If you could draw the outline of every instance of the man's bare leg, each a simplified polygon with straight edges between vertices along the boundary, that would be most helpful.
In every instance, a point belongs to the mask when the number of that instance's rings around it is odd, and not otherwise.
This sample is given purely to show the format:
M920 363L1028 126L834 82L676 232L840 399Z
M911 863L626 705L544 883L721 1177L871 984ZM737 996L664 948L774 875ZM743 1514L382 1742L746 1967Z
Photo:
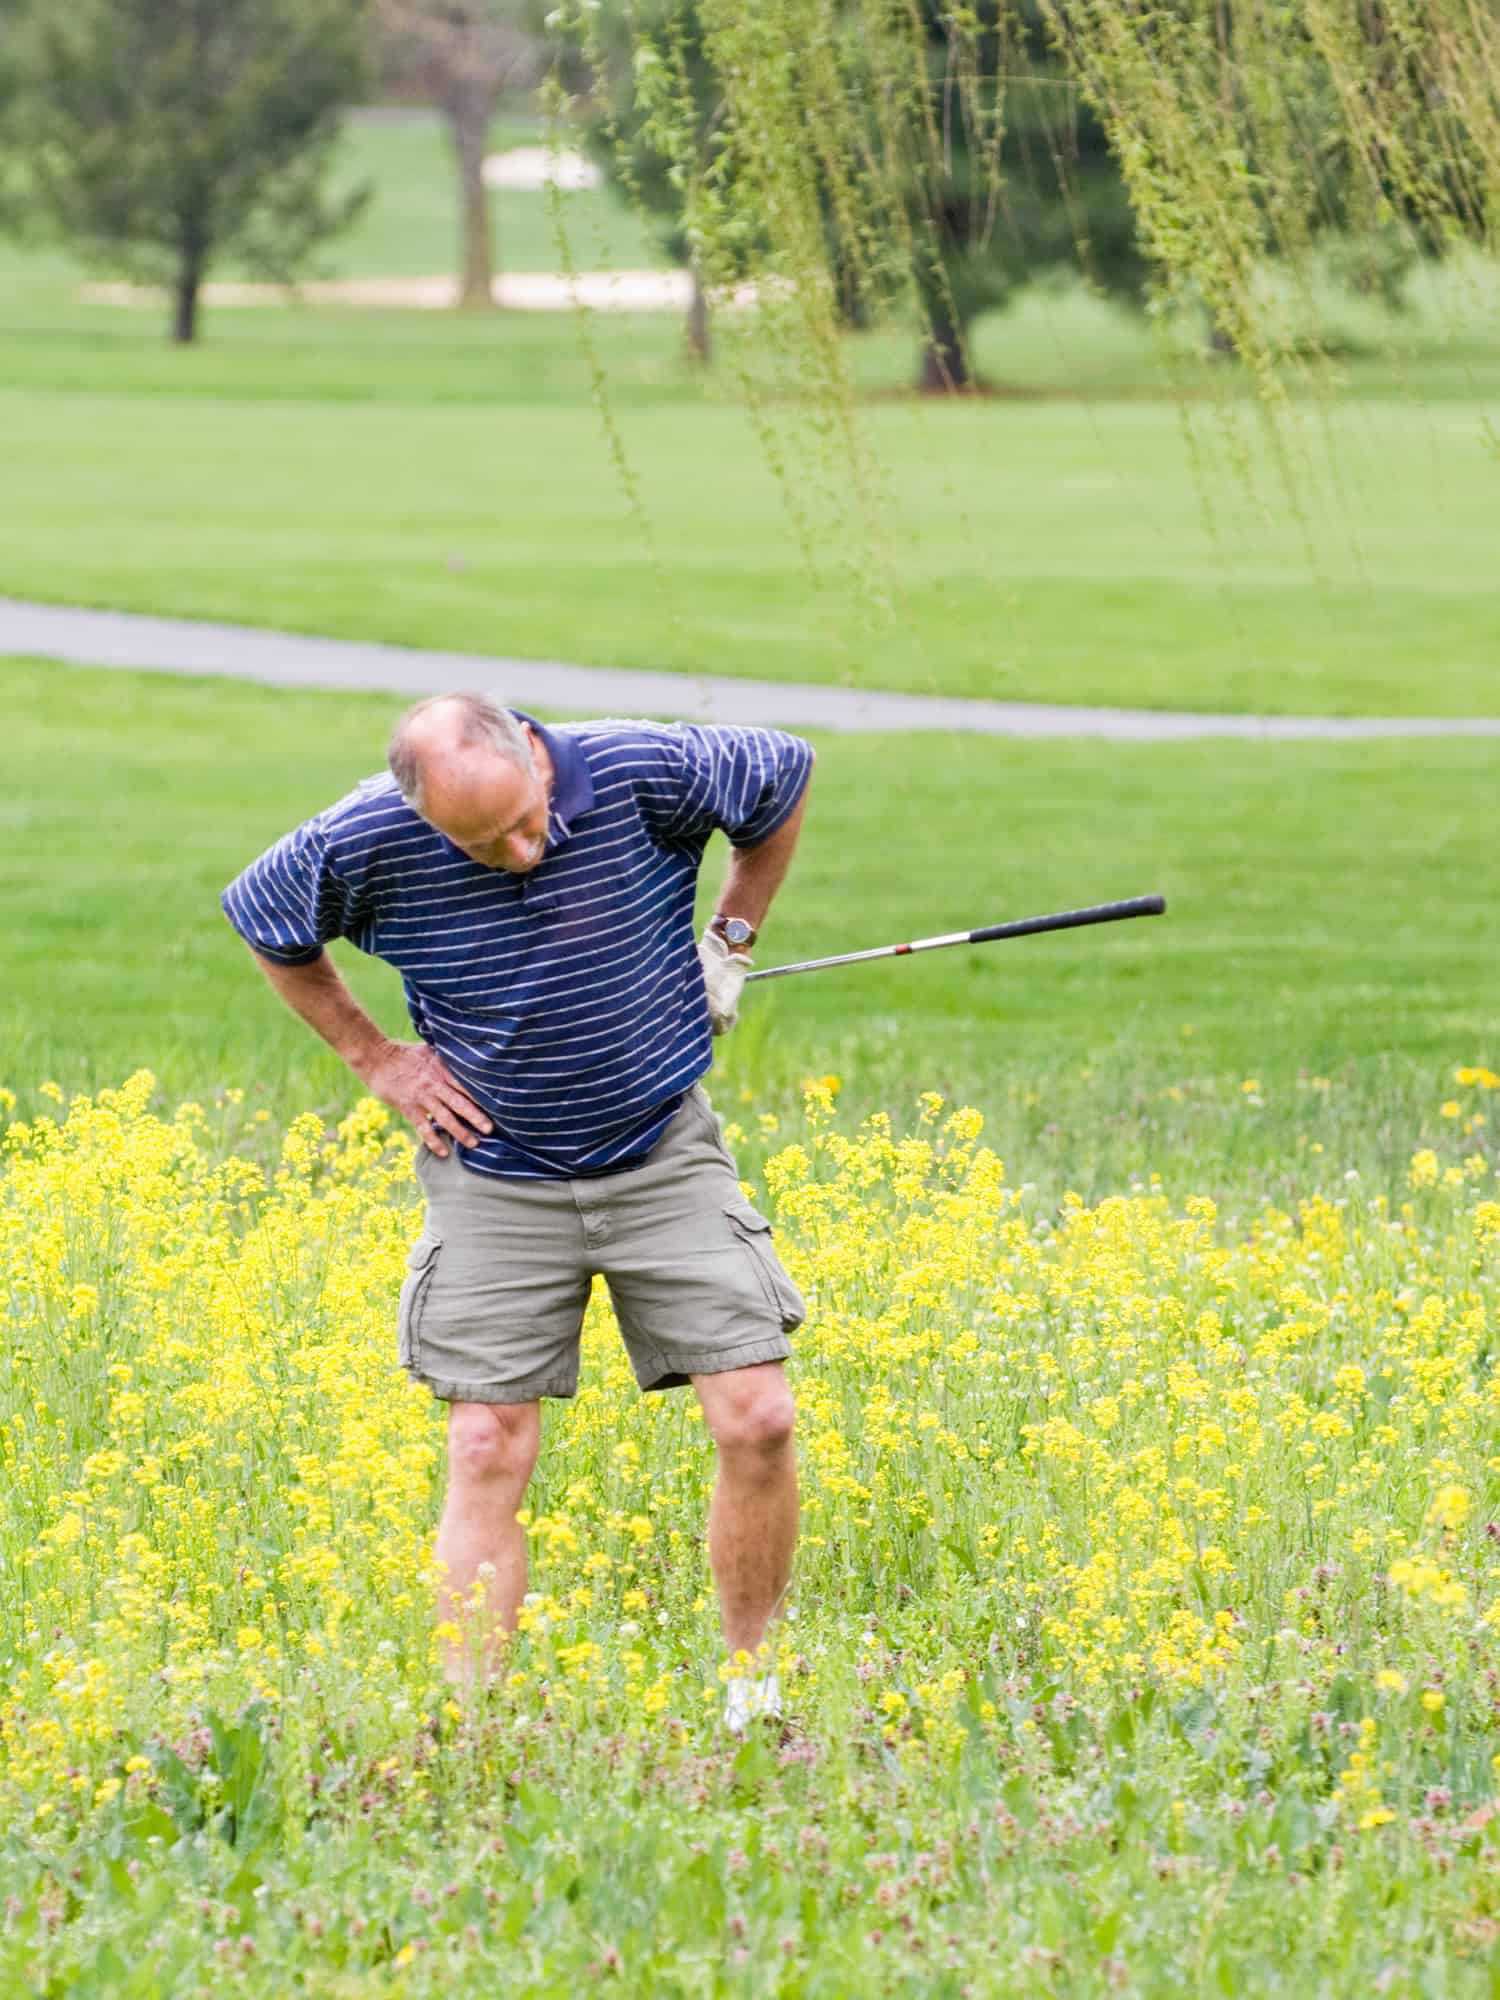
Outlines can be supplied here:
M731 1657L741 1652L754 1656L765 1641L790 1579L799 1514L794 1436L795 1407L781 1362L772 1362L693 1379L718 1454L718 1470L709 1517L709 1555L719 1595L724 1638Z
M516 1516L536 1462L540 1436L539 1404L451 1403L448 1424L448 1483L435 1553L443 1568L437 1595L437 1618L460 1626L462 1638L444 1646L444 1674L453 1686L465 1689L494 1672L504 1635L514 1629L527 1584L526 1542ZM494 1569L477 1622L466 1603L482 1564Z

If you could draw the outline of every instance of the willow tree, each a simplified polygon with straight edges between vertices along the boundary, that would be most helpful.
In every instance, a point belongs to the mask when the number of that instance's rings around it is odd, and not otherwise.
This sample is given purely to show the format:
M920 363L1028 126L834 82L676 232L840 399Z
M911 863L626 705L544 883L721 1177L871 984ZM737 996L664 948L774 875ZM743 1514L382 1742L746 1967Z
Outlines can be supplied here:
M1052 54L1035 0L1029 0L1015 23L990 8L977 46L982 136L949 119L939 171L909 179L907 228L928 248L913 270L927 328L919 381L930 392L969 386L968 331L979 312L1007 304L1025 285L1062 265L1084 269L1100 288L1137 303L1146 273L1123 184L1099 123ZM694 351L706 356L706 304L686 221L695 177L677 159L689 136L682 116L691 100L696 172L707 169L725 111L724 92L708 52L699 0L647 0L634 16L635 38L619 9L602 15L601 44L609 49L609 99L589 120L595 149L613 178L656 218L664 246L695 275L690 334ZM849 206L838 197L837 177L820 170L824 227L844 319L865 325L873 315L860 243L844 239ZM925 88L934 119L942 119L948 51L940 7L927 0L922 8L929 74ZM675 119L661 119L652 64L641 60L644 35L667 47L674 76ZM1019 24L1021 49L1010 45Z
M723 93L703 45L703 28L696 0L643 0L640 10L611 7L596 16L594 28L599 87L589 102L584 120L587 147L609 179L651 223L666 254L688 270L693 284L687 318L687 347L696 360L706 363L710 354L710 311L701 272L688 231L686 215L691 181L708 165L723 107ZM676 92L670 145L664 150L649 62L641 63L641 28L670 45ZM690 144L694 158L686 171L680 154ZM683 117L690 101L692 119Z
M709 284L755 282L775 322L793 328L805 367L837 399L850 391L836 336L842 309L917 311L940 354L965 318L964 286L971 277L1054 258L1054 239L1026 224L1026 207L1044 195L1053 214L1067 215L1074 253L1104 283L1113 260L1084 181L1096 168L1117 175L1143 288L1161 317L1182 306L1206 311L1270 400L1280 397L1307 344L1269 270L1305 282L1319 237L1332 224L1358 232L1384 230L1430 249L1465 239L1493 248L1500 208L1500 11L1488 0L1043 0L690 0L617 0L628 34L639 123L622 141L649 140L681 195L684 238ZM564 0L554 17L596 65L605 96L610 70L599 0ZM704 132L701 62L714 98L715 125Z
M921 13L927 52L926 100L917 105L942 131L941 144L911 184L913 240L926 247L914 270L926 333L920 384L928 391L948 391L970 385L969 331L979 312L1005 306L1029 283L1062 268L1075 269L1101 291L1134 304L1142 300L1147 274L1129 201L1100 119L1074 83L1051 45L1038 0L1021 0L1011 8L989 3L973 10L967 117L945 116L952 72L951 11L937 0L925 0Z

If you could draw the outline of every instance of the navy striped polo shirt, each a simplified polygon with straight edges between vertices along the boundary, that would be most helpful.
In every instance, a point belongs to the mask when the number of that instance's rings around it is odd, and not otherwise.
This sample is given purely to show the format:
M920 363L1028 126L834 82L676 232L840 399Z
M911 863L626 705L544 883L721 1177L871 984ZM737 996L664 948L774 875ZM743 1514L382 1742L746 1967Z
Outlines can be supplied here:
M696 877L706 843L716 828L740 846L765 840L789 816L804 790L813 758L807 742L775 729L599 721L537 728L553 761L554 778L544 858L526 875L491 869L471 859L404 801L390 775L375 776L277 842L225 889L221 904L231 924L256 952L286 965L309 963L337 936L398 968L414 1028L493 1121L495 1130L459 1155L467 1168L489 1176L555 1180L618 1171L643 1162L688 1090L712 1065L712 1040L694 925Z

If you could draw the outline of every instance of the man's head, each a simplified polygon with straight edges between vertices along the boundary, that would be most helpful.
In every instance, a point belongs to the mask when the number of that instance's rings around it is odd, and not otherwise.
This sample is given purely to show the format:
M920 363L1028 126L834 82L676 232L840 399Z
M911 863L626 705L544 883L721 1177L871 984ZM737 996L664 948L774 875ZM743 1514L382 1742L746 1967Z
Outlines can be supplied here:
M404 799L426 820L482 866L528 874L542 859L547 833L551 770L545 747L534 730L482 694L459 693L435 697L416 704L398 721L389 745L388 763Z

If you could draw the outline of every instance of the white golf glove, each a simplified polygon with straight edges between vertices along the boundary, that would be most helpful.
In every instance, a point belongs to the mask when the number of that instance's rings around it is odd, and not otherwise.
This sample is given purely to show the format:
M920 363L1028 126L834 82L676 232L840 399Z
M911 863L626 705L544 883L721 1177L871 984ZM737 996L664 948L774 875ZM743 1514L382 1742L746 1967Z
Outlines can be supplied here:
M726 1033L736 1025L739 996L754 961L747 952L731 952L719 933L706 931L699 942L698 953L705 983L712 1031L716 1035Z

